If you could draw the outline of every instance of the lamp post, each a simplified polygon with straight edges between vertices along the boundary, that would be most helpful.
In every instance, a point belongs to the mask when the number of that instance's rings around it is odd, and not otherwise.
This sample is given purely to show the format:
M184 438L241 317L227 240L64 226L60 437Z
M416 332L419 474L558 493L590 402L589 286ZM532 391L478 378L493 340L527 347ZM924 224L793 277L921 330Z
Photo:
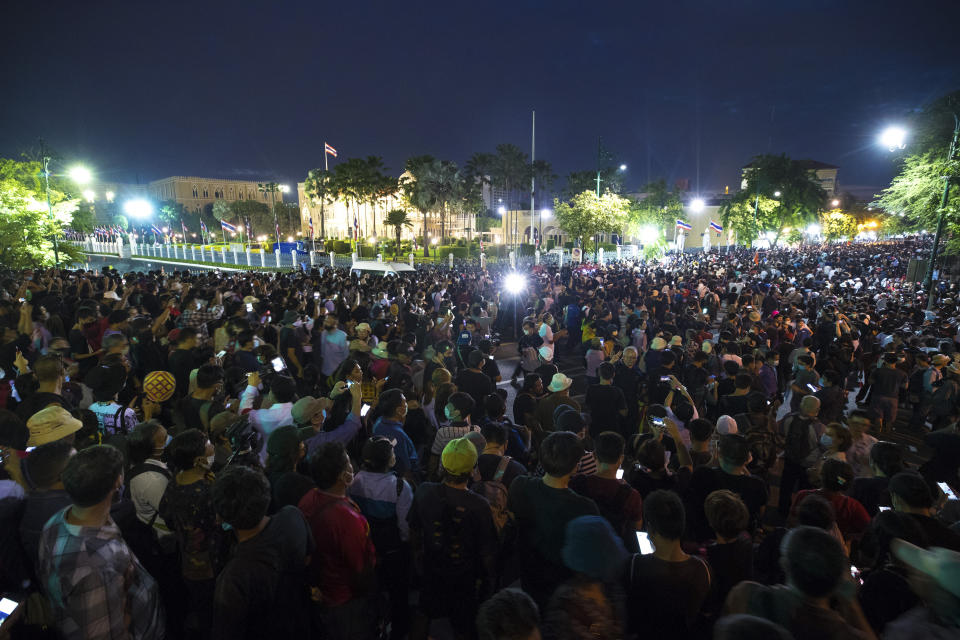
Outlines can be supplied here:
M51 159L49 156L43 156L43 171L45 182L45 194L49 220L52 222L55 220L52 210L52 206L50 198L50 191L49 178L51 174L49 167ZM70 169L68 172L69 177L76 183L81 185L89 183L92 178L91 172L84 167L77 166ZM52 241L53 245L55 261L55 268L59 269L59 255L58 230L54 229Z
M600 186L602 181L601 176L602 168L601 170L602 154L602 138L598 136L597 163L596 188L596 195L599 202L601 195ZM617 170L618 173L624 173L627 169L627 164L620 164ZM597 234L595 237L595 255L597 250L599 247L599 238Z
M944 183L939 210L937 225L928 265L923 284L928 293L927 310L933 311L935 304L935 284L933 278L935 266L939 251L939 245L944 223L944 215L948 200L952 177L951 175L943 176ZM891 151L904 148L906 135L906 131L898 127L889 127L880 135L880 143L885 146ZM960 117L954 112L955 126L947 157L948 163L954 159L957 152L958 137L960 137Z

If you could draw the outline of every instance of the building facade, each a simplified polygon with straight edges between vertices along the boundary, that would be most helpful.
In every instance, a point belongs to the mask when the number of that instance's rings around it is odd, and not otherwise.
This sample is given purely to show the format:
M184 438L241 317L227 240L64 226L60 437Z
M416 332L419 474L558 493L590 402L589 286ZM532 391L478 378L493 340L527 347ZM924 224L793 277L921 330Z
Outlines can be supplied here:
M159 201L173 200L183 205L187 211L200 214L206 205L211 205L219 200L230 202L241 200L255 200L270 205L271 201L271 194L258 192L258 181L248 181L178 176L174 176L150 182L146 186L146 194ZM277 193L273 196L277 202L282 200L282 193Z
M813 160L800 160L799 163L806 169L814 174L821 187L826 191L828 197L833 197L839 193L838 171L840 167ZM753 169L752 163L742 166L742 174L741 189L745 189L747 185L747 176Z

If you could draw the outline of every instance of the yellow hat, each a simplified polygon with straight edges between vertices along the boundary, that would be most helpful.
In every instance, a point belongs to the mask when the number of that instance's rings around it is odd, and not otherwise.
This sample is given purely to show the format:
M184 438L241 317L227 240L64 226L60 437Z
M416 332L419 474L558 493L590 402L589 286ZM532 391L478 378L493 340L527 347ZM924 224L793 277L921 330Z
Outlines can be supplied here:
M143 382L143 388L147 397L154 402L161 403L172 397L176 387L176 382L174 377L170 372L164 371L153 371L146 375Z
M470 441L465 438L457 438L449 442L444 448L441 455L441 464L446 471L453 475L464 475L471 472L475 466L477 461L478 455L476 448Z
M27 443L27 447L34 447L57 441L80 430L82 422L72 416L69 412L59 405L49 405L31 416L27 422L27 426L30 432L29 439Z

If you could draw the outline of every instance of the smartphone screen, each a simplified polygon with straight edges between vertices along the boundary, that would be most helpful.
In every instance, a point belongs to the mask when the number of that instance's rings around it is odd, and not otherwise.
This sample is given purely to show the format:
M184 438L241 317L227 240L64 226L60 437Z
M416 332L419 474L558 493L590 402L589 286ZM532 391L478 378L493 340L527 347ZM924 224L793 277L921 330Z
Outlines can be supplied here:
M624 472L625 471L621 468L619 469L618 469L616 473L616 477L618 480L623 478Z
M218 358L221 358L225 356L226 352L226 350L223 350L216 354L217 359Z
M246 306L246 310L247 312L251 312L253 311L253 307L252 303L247 303Z
M319 299L320 295L320 293L315 291L314 294L314 299Z
M643 555L648 555L654 553L654 547L647 533L639 530L636 534L639 545L640 553Z
M0 599L0 625L16 610L19 605L17 601L4 597Z
M369 404L365 404L363 405L362 405L360 413L361 417L365 417L371 407Z
M661 376L660 378L661 382L669 382L670 380L670 376Z
M652 417L651 422L654 426L659 427L664 427L665 423L663 419L662 418Z
M937 482L938 486L945 495L947 496L948 500L956 500L958 499L956 495L953 491L951 487L945 482Z
M882 512L887 511L891 509L891 507L887 506L878 506L879 511Z
M271 363L273 367L276 372L281 372L284 368L284 363L281 357L277 357L272 359Z
M810 390L812 393L816 393L818 389L813 385L811 384L807 384L807 386Z

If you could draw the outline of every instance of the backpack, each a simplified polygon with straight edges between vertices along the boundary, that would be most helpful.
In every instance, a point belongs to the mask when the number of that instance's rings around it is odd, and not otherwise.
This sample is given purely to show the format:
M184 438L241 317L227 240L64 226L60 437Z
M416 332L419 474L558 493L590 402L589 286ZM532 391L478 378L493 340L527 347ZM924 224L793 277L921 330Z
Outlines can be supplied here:
M511 515L507 508L508 491L502 480L511 458L505 455L501 459L491 480L487 481L481 481L473 485L471 490L485 498L489 502L494 523L498 534L502 535L506 526L511 519Z
M773 432L764 426L755 427L752 423L748 414L739 414L734 417L740 431L744 436L753 459L748 466L751 473L762 474L774 466L779 449L783 446L782 440Z
M787 417L788 422L786 426L786 432L784 444L785 459L798 464L810 455L812 448L809 437L811 425L811 418L797 414L793 414Z
M155 511L149 522L145 523L141 521L137 515L135 506L130 495L130 482L136 477L146 472L156 472L166 477L169 482L173 480L173 475L169 470L156 465L143 462L130 468L125 475L125 484L123 493L120 500L111 507L111 516L120 530L123 537L129 547L138 557L161 556L165 554L165 550L161 545L154 528L154 524L159 514L159 510Z

